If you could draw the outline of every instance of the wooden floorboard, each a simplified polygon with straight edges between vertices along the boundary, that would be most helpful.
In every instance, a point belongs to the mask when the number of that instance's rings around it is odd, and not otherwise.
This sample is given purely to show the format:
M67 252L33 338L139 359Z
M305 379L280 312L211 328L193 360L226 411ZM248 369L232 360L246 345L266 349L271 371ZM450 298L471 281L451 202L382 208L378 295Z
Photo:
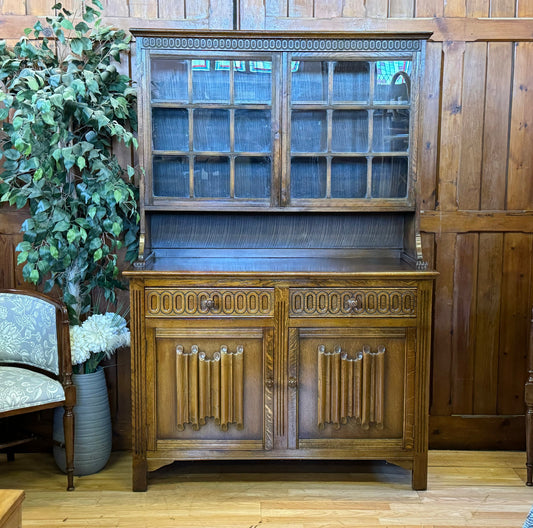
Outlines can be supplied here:
M409 471L385 462L210 462L176 463L150 474L148 492L131 493L131 455L126 452L115 452L106 468L98 474L75 478L76 491L65 492L66 478L57 468L49 454L20 454L12 463L0 454L0 488L25 489L26 496L23 506L23 527L108 528L112 527L159 528L322 528L371 527L412 528L471 527L520 528L533 502L533 489L525 486L525 452L496 452L430 451L428 490L421 492L411 491Z

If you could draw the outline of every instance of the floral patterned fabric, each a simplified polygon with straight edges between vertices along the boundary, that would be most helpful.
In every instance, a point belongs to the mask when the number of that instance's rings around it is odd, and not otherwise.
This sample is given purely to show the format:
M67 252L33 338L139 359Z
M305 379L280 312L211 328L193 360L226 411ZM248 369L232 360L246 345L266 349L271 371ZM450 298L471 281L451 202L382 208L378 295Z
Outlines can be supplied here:
M55 307L46 301L27 295L8 293L0 293L0 362L19 362L45 369L55 374L59 374L58 363L56 321L56 314Z
M48 403L61 401L65 399L65 394L62 385L58 382L42 374L22 368L7 366L0 366L0 413L14 409L25 408Z

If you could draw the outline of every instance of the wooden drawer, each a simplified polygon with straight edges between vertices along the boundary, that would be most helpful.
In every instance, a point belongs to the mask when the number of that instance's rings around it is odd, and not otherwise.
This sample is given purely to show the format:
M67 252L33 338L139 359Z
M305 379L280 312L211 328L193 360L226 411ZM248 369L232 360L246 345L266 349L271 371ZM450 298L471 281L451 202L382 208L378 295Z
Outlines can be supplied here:
M290 309L289 313L291 317L409 317L416 317L417 311L417 288L355 288L351 289L343 288L292 288L290 292Z
M145 292L146 306L146 317L203 317L207 316L252 317L273 317L274 290L265 288L250 289L246 288L203 289L177 288L147 288Z

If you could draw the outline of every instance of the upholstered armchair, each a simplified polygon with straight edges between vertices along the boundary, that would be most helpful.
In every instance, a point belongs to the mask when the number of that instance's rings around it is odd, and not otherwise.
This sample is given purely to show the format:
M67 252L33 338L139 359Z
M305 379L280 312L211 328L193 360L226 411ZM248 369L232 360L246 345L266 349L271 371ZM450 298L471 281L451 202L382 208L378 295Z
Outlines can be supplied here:
M67 484L67 490L74 490L73 477L74 425L73 407L75 403L75 388L72 382L72 372L68 318L65 306L40 293L20 290L0 290L0 420L15 415L33 412L60 406L65 408L64 419ZM14 441L2 443L0 439L0 450L6 450L14 445Z

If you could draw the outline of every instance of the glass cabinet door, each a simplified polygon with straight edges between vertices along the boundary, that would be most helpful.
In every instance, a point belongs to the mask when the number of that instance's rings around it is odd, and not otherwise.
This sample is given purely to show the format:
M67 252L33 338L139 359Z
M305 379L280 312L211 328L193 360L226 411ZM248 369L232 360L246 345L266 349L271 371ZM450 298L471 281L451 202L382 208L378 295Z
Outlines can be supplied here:
M273 101L273 61L271 56L248 58L210 56L202 59L196 57L151 57L151 86L152 170L150 201L172 200L203 201L213 200L231 202L242 200L270 203L272 190L273 155L274 145L273 134L276 105Z
M412 60L321 60L303 55L290 61L288 114L290 141L287 147L288 183L291 205L297 204L299 200L320 199L324 200L367 199L406 199L408 194L411 86Z

